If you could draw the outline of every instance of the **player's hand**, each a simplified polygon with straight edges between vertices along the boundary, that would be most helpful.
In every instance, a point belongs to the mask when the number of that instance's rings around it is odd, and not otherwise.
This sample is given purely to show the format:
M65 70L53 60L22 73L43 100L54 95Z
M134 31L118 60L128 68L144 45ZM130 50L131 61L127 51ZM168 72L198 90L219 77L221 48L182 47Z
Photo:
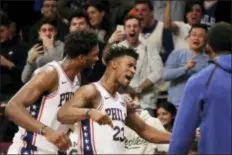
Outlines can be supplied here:
M48 129L47 132L45 130L45 136L47 140L57 146L57 148L61 151L67 151L71 145L71 141L67 135L65 133L61 132L55 132L50 129Z
M91 109L89 113L90 118L94 121L101 125L108 125L113 128L113 124L111 119L110 118L107 114L100 111L96 109Z
M123 97L126 102L127 106L127 112L130 113L136 112L136 108L137 109L139 104L138 97L133 98L128 94L124 94Z
M141 94L142 90L142 88L140 87L135 87L133 88L135 92L137 95Z

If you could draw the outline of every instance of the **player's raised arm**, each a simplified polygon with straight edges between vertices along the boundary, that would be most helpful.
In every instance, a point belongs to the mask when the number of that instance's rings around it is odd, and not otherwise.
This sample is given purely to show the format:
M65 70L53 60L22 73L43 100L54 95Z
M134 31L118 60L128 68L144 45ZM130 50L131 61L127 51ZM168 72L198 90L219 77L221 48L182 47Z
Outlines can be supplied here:
M128 114L126 122L127 127L128 126L135 131L141 137L149 142L154 143L160 144L165 143L169 143L171 136L172 135L168 132L160 131L147 124L140 118L136 112L135 112L128 113Z
M103 113L98 110L97 109L99 103L100 105L101 100L101 96L99 92L97 90L94 85L93 86L92 84L81 87L74 95L65 105L60 108L57 114L57 119L61 122L67 124L72 124L77 122L83 120L90 118L94 121L98 122L101 125L108 124L113 127L112 122L106 113Z

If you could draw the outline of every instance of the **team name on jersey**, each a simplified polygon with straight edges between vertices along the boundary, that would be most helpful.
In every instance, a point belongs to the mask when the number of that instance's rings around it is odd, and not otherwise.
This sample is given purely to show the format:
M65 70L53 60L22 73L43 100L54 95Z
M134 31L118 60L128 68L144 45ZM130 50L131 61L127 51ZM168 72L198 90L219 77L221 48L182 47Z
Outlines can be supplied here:
M121 111L123 110L116 108L109 108L105 109L106 112L109 117L114 121L114 120L121 121L125 123L126 114Z
M61 106L68 101L69 101L74 94L73 92L66 92L61 94L60 95L60 99L59 108Z

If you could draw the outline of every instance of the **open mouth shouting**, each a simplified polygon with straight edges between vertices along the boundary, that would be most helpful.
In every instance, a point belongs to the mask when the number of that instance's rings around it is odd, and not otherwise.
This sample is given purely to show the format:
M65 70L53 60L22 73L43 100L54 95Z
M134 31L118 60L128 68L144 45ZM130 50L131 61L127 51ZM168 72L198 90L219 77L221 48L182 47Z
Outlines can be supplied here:
M130 80L131 81L133 77L133 75L128 75L130 74L126 75L125 74L125 78L128 84L129 84Z
M136 36L136 33L132 32L133 33L129 33L129 35L132 39L133 38Z

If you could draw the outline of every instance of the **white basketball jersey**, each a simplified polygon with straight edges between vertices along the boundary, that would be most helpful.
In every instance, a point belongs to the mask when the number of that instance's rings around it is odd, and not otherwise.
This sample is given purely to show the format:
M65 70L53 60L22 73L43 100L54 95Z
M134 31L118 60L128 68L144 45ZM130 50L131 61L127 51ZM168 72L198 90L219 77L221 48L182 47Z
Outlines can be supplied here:
M57 119L57 113L60 107L65 103L72 97L74 93L80 86L77 76L75 78L73 82L71 82L69 78L68 78L60 64L54 61L49 63L44 67L51 66L53 66L56 70L58 74L58 87L56 91L51 94L46 93L42 94L40 98L32 105L28 108L28 110L33 117L44 124L50 127L54 130L56 131L67 132L68 130L68 126L60 123ZM27 131L19 126L19 131L15 134L14 142L24 142L24 151L30 150L28 149L32 147L33 147L48 151L48 152L55 153L57 152L57 147L48 141L47 141L45 137L38 134Z
M95 122L90 119L84 120L79 123L79 127L77 127L75 132L77 132L79 139L79 143L78 154L117 154L124 153L125 147L124 136L124 132L125 120L127 116L126 102L123 98L119 93L113 98L99 82L95 82L97 83L93 83L99 92L100 92L102 100L97 109L105 113L109 116L113 123L114 127L113 129L108 125L100 125L96 122Z

